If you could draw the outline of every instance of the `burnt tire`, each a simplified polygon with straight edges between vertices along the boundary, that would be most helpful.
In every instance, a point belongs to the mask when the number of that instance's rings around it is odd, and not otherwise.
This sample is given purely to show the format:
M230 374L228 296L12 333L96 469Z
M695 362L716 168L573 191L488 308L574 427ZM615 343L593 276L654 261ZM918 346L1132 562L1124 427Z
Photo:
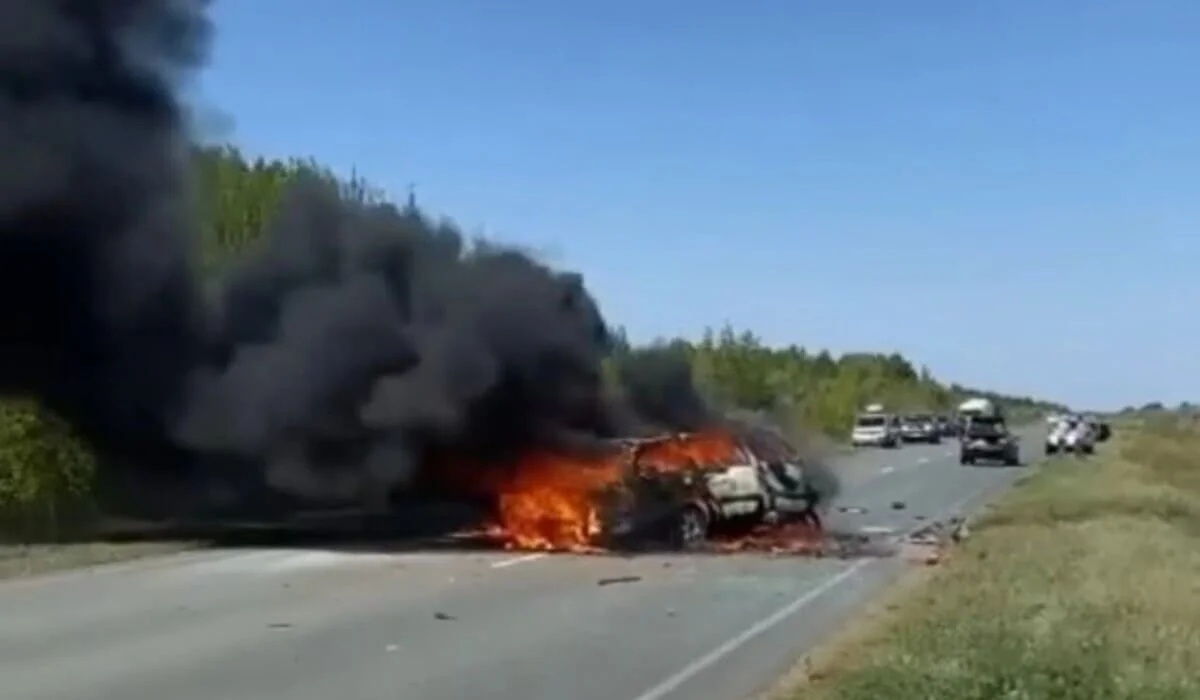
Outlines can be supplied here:
M693 504L688 504L681 509L675 520L672 536L672 545L677 549L683 551L695 551L701 549L707 544L711 521L709 514L703 507Z

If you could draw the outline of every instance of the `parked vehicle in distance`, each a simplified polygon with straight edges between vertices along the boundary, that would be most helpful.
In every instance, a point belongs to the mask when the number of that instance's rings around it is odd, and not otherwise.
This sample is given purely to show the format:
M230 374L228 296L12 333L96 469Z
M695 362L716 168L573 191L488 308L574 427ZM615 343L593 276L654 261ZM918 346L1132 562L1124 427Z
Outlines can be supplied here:
M960 443L960 463L964 465L973 465L980 461L997 461L1009 466L1018 466L1021 462L1017 436L1011 433L1002 417L993 415L981 415L970 418L966 425Z
M1092 454L1095 450L1096 435L1091 424L1081 416L1073 416L1069 419L1070 429L1066 436L1065 451L1072 452L1081 455Z
M1056 417L1056 421L1050 424L1045 440L1044 452L1047 456L1051 456L1067 450L1068 436L1074 428L1068 419L1060 417Z
M887 448L898 448L902 442L900 426L897 417L892 414L880 412L867 412L857 416L851 435L851 444L856 447L867 446L875 446Z
M1062 417L1058 423L1052 428L1047 436L1045 446L1045 453L1050 456L1059 453L1074 453L1084 455L1093 453L1095 448L1096 434L1090 424L1083 417L1075 415L1068 415Z
M942 438L940 429L933 415L925 413L905 415L901 420L901 439L906 442L919 442L933 444L939 444Z
M1111 438L1111 427L1107 422L1094 415L1088 415L1083 418L1088 425L1093 436L1095 442L1104 442Z

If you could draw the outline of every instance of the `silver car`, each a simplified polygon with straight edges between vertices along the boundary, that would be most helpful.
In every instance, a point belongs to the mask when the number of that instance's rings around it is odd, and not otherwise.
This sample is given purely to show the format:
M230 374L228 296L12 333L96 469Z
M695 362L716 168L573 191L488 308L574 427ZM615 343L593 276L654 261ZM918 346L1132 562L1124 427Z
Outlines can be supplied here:
M900 446L902 440L900 424L896 416L885 413L872 413L860 414L856 419L851 435L851 444L856 447L863 446L875 446L889 448L894 448Z

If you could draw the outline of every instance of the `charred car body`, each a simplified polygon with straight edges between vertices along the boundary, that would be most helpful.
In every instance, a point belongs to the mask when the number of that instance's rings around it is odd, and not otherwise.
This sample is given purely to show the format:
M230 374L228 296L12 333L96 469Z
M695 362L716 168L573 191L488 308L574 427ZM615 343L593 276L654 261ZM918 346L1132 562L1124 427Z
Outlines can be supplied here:
M1019 445L1016 436L1009 431L1003 417L994 415L981 415L972 417L966 423L960 444L960 463L964 465L973 465L979 461L998 461L1010 466L1020 465Z
M654 447L664 441L686 441L693 438L685 433L651 438L622 440L630 478L621 492L612 496L600 518L605 524L601 545L625 548L649 542L663 543L674 549L696 549L703 546L714 531L725 529L737 530L787 520L804 520L820 528L818 509L821 498L802 461L780 437L762 435L736 441L734 458L718 464L694 464L684 469L660 470L653 462Z

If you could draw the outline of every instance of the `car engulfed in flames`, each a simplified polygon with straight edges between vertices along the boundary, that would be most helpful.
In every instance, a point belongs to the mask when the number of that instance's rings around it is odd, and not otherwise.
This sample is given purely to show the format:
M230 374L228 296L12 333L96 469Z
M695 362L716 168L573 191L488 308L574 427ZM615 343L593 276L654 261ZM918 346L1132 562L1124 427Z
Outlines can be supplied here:
M714 431L613 440L595 455L569 456L547 453L527 455L496 488L496 521L490 532L509 549L587 552L655 545L687 550L708 546L714 533L742 537L757 529L799 522L813 532L820 532L819 494L806 477L803 461L780 437L764 432L735 437L730 432ZM726 540L727 548L738 549L742 540Z

